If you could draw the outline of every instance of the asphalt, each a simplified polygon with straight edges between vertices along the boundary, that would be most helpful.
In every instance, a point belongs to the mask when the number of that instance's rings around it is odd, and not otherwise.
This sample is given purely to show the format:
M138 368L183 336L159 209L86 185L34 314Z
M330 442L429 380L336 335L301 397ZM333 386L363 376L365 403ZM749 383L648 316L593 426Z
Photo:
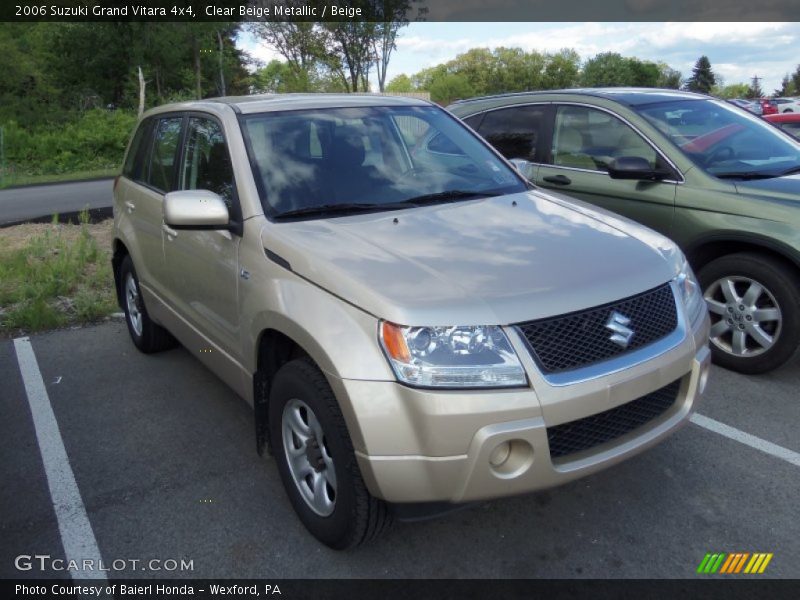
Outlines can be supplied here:
M285 497L273 459L255 454L251 409L183 348L148 356L136 352L122 322L36 335L31 340L77 483L104 560L166 558L193 560L194 569L173 576L218 578L416 577L691 578L706 552L774 552L774 557L763 577L800 578L799 467L692 424L660 445L616 467L559 488L535 494L488 502L431 521L397 524L385 537L352 552L334 552L320 545L304 530ZM13 558L21 554L64 554L12 341L0 340L0 438L5 446L0 459L0 578L16 577ZM796 360L768 376L748 377L715 368L700 413L798 452L797 426L800 420L800 361ZM162 574L126 569L110 577L154 577ZM26 576L48 577L54 572L26 572Z
M19 187L0 190L0 225L25 221L41 217L46 217L57 213L61 214L72 213L88 208L92 209L107 208L112 205L112 179L97 180Z

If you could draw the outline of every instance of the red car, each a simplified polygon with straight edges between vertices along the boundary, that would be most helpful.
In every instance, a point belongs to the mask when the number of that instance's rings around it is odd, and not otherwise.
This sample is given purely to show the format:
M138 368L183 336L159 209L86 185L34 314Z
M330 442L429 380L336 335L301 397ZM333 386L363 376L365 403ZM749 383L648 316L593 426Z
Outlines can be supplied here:
M794 137L800 139L800 113L785 113L781 114L771 114L763 116L764 119L782 129Z
M762 110L762 116L766 115L779 114L778 106L774 99L762 98L757 100L761 104Z

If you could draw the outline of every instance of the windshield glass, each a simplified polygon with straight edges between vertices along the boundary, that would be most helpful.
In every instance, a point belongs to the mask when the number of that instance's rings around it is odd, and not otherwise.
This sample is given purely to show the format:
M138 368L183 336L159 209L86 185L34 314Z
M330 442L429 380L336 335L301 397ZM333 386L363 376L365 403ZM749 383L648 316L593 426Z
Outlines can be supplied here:
M726 103L712 100L683 100L642 106L637 109L647 120L670 138L694 163L708 172L719 177L742 178L775 177L800 168L800 146L793 140L762 120Z
M349 210L387 210L400 203L451 201L523 191L527 188L516 174L460 123L436 107L377 107L333 108L263 113L243 117L243 124L248 151L262 197L265 213L275 217L289 213L313 214L316 209L344 213Z

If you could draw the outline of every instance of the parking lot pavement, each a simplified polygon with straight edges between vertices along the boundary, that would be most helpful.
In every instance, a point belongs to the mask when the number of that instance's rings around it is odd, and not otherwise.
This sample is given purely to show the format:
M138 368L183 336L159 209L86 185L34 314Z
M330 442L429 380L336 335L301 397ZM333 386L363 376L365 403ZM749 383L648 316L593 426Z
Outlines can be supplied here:
M774 552L765 577L800 578L799 466L692 424L652 450L604 472L547 492L484 503L436 520L396 526L386 537L353 552L339 553L324 548L305 532L284 494L274 462L256 455L251 409L182 348L149 357L136 352L122 322L32 336L31 341L74 476L104 563L127 560L125 570L108 574L112 577L468 577L691 577L706 552ZM31 415L31 410L12 341L0 341L1 420L0 487L0 577L63 575L49 570L20 573L13 565L20 554L65 556ZM800 451L797 427L800 422L800 365L797 360L773 374L751 378L715 369L700 413L793 451ZM130 559L191 559L192 571L165 573L132 569Z

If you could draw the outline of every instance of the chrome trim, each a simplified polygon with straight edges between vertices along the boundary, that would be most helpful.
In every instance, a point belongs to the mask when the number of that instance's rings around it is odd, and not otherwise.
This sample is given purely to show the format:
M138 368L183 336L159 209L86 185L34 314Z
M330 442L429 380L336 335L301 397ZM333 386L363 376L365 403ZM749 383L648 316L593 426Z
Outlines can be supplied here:
M581 368L553 374L540 373L543 379L552 386L559 387L581 383L607 376L629 369L656 358L674 349L686 340L690 333L688 319L680 300L676 282L673 278L670 282L677 313L677 326L675 330L663 338L638 350Z
M522 106L551 105L560 106L565 105L578 106L600 110L607 113L623 122L633 129L642 139L654 149L656 153L664 159L674 170L679 175L680 179L676 180L669 179L659 180L662 183L670 183L680 185L685 183L685 178L682 172L669 157L633 124L629 120L615 112L607 108L591 104L573 101L566 101L552 100L550 101L542 101L527 103L514 103L477 111L464 116L463 118L467 118L476 115L511 108ZM546 167L559 168L590 173L595 173L608 176L608 172L576 168L543 163L531 163Z

